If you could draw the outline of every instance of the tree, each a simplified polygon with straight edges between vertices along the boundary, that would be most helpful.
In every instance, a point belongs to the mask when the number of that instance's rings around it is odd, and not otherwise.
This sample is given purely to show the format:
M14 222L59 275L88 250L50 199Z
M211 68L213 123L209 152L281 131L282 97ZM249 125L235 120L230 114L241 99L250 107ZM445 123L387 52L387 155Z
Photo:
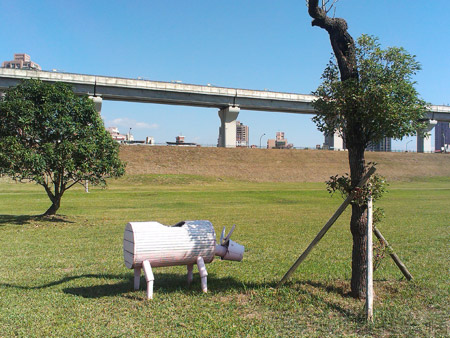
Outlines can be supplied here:
M95 185L104 185L106 177L118 177L124 174L124 165L119 158L118 145L105 129L100 116L96 111L93 102L86 96L76 96L70 86L62 83L49 84L38 80L25 80L20 84L7 90L4 98L0 102L0 174L5 174L17 181L33 181L43 186L52 203L44 215L55 215L60 206L62 195L71 187L86 180Z
M331 4L329 8L325 8L328 1L322 1L321 7L318 0L307 1L309 15L313 18L312 25L325 29L329 35L334 56L326 68L322 76L323 81L314 94L319 97L313 104L318 113L313 119L321 131L330 135L338 131L345 141L348 152L351 187L355 187L365 173L365 161L364 152L369 143L379 141L385 137L400 138L413 135L424 127L422 122L426 109L426 103L419 98L411 77L420 69L420 64L403 49L394 47L382 50L376 38L364 35L356 43L348 32L346 20L339 18L330 18L327 14L336 1ZM358 298L365 298L366 278L366 206L352 203L352 213L350 225L353 240L352 263L351 296Z

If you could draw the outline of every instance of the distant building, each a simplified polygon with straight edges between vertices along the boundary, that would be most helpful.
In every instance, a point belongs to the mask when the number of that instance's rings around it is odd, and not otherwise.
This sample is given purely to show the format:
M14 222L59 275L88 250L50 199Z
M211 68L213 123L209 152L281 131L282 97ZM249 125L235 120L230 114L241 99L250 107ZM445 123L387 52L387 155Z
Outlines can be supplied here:
M249 130L248 126L247 126L242 123L238 121L236 121L236 146L239 147L248 147L249 145Z
M6 61L2 63L2 68L20 69L37 70L41 70L41 68L37 63L33 62L28 54L14 54L14 60L10 61Z
M267 142L267 149L271 149L275 148L275 141L277 140L273 139L268 139Z
M199 146L195 143L193 143L185 142L185 136L179 135L180 136L176 136L176 142L172 142L166 141L167 145L174 146Z
M365 149L368 151L387 152L391 152L391 138L389 137L384 137L380 142L376 143L370 143L368 147Z
M450 139L450 124L447 122L439 122L435 127L435 150L438 151L442 151L444 147L449 149Z
M345 140L341 137L340 133L336 131L334 134L325 134L325 140L323 145L323 149L338 150L343 150L347 149L345 142ZM391 137L384 137L380 142L376 143L370 143L366 150L368 151L372 151L391 152Z
M270 149L288 149L293 148L293 144L287 142L289 141L284 137L285 133L283 132L277 132L276 135L276 139L268 139L267 142L267 148Z
M120 143L124 142L127 140L127 136L120 133L117 127L109 127L105 129L111 134L111 135L114 140Z

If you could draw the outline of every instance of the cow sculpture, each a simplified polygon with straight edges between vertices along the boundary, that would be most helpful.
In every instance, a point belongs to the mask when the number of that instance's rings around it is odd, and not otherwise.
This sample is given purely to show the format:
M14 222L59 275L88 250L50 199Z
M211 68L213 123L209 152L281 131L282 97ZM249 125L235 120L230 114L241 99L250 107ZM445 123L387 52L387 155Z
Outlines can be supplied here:
M193 279L193 265L197 264L201 280L201 285L203 292L207 293L207 274L205 263L211 263L216 255L226 260L241 261L243 257L244 247L229 239L235 228L235 224L225 238L225 227L223 228L219 244L216 244L216 235L211 222L204 220L178 222L175 226L168 226L155 222L129 222L125 228L123 245L125 265L134 269L134 289L139 290L141 270L143 268L147 284L147 299L153 299L153 283L154 279L152 268L157 267L181 265L187 265L187 283L191 283Z

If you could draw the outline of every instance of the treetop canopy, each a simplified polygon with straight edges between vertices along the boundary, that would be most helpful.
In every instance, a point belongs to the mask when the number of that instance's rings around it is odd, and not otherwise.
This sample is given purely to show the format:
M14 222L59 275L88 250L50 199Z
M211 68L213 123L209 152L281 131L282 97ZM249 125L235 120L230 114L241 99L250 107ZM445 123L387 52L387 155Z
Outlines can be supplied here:
M390 47L384 50L380 46L378 39L372 36L362 35L357 41L356 47L357 77L341 81L339 75L339 70L334 57L330 61L323 73L322 78L323 82L314 93L319 99L312 104L319 113L313 119L320 131L331 134L338 130L344 137L352 134L349 129L359 125L362 130L363 139L357 140L366 146L371 142L377 142L386 137L399 139L405 136L411 136L424 127L422 120L426 112L426 103L419 97L414 85L413 77L421 68L415 57L399 47Z

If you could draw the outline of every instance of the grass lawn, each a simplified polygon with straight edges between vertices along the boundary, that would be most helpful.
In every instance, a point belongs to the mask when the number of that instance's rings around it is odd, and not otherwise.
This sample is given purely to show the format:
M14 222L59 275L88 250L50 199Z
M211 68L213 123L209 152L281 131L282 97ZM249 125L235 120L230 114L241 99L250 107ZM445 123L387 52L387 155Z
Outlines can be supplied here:
M219 337L278 337L371 336L439 337L450 336L450 205L450 178L439 178L392 183L385 197L377 204L385 209L386 218L379 228L413 275L415 280L408 283L388 256L375 273L374 325L365 324L363 302L347 297L351 272L351 236L349 230L349 209L344 213L285 286L277 290L275 285L342 202L339 196L330 197L321 183L259 183L182 175L133 175L111 182L108 189L91 189L88 195L80 188L69 190L63 198L60 217L44 220L33 216L44 212L50 203L43 189L31 184L0 182L0 337L78 336ZM166 225L188 219L206 219L212 221L218 237L223 226L238 224L232 238L246 247L243 262L214 261L207 265L209 293L201 293L198 272L191 287L186 286L186 266L155 269L154 300L146 301L145 288L133 292L133 272L124 266L122 252L122 236L126 222L156 220Z

